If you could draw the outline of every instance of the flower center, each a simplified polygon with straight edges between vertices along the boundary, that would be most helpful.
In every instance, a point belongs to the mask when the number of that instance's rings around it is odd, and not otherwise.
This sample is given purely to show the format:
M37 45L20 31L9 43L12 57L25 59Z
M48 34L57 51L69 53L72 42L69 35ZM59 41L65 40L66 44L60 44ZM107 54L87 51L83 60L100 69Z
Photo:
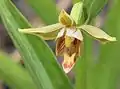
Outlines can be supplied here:
M65 45L66 47L70 47L72 42L74 41L74 38L73 37L65 36Z

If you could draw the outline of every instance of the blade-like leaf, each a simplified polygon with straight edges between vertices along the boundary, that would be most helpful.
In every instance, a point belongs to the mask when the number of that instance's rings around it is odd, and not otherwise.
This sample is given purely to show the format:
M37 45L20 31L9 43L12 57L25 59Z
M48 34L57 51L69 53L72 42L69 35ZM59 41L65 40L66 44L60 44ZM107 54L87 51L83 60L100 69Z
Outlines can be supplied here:
M83 0L72 0L73 4L77 3Z
M81 55L82 53L81 57L79 57L75 67L75 71L76 75L75 76L76 78L75 89L89 89L88 84L89 75L89 71L90 71L93 60L94 60L92 56L93 55L92 50L92 39L91 41L90 37L84 36L84 47L82 43L81 45L81 49L83 49L83 51L81 51ZM90 83L92 81L91 79Z
M45 23L50 24L56 23L58 20L58 11L56 10L56 6L55 1L51 0L27 0L27 1L31 6L33 9L40 17Z
M36 37L32 35L24 35L19 32L18 33L18 28L26 28L31 27L21 14L9 0L0 0L0 14L4 23L5 27L7 28L7 30L15 45L18 49L20 53L24 60L26 67L29 71L34 81L38 88L39 89L59 89L63 88L68 89L72 89L72 87L68 79L67 79L59 65L57 63L55 57L45 42L40 38Z
M88 18L90 20L97 15L98 15L98 14L102 9L104 7L108 0L84 0L84 5L87 10Z
M64 25L62 25L58 23L56 24L55 24L43 27L39 28L30 28L26 29L28 28L24 29L18 29L20 32L29 34L33 34L39 36L45 40L55 39L58 33L63 26Z
M110 41L116 41L116 38L114 37L109 36L109 35L102 30L96 27L89 25L83 25L78 28L80 28L84 31L86 32L93 37L98 40L104 43Z
M117 8L120 8L120 0L113 0L112 5L108 13L107 18L105 21L106 21L104 27L105 31L109 32L111 34L116 36L117 37L117 41L113 44L108 44L104 46L101 47L100 56L99 61L100 59L100 62L97 67L95 72L96 73L97 77L96 75L97 79L99 76L99 80L95 80L94 83L94 85L95 85L100 89L117 89L117 85L119 80L120 66L120 56L119 52L120 48L120 24L119 26L120 22L120 10ZM97 71L99 70L99 72L96 72ZM95 81L99 81L100 82L97 82ZM96 89L96 88L97 87L93 88ZM97 83L95 84L95 83L95 82Z
M82 49L83 49L85 50L80 53L84 54L82 55L81 56L78 60L76 64L75 70L76 74L75 76L76 78L75 89L87 89L87 83L88 71L88 67L89 69L91 65L90 62L91 64L92 54L92 40L90 39L86 36L84 36L84 48L83 48L82 44L83 45L82 43L81 48ZM87 10L83 8L84 13L82 13L82 17L80 16L82 20L80 21L81 23L79 24L84 24L86 19L87 19L87 15L85 10ZM75 2L82 1L84 0L73 0ZM75 19L81 19L79 17ZM87 23L87 25L89 21L90 22L89 20ZM84 2L83 3L84 5ZM78 11L79 13L79 10Z
M94 61L93 63L94 59L93 54L92 44L93 46L92 42L93 43L91 39L85 36L84 39L84 52L81 58L80 57L76 67L76 83L75 88L78 89L93 89L93 88L95 85L95 81L94 84L93 81L92 77L91 79L91 74L94 64L93 65ZM92 18L96 16L100 12L107 2L109 0L82 0L84 4L84 11L85 15L84 16L85 20L87 18L86 24L90 24ZM72 0L77 2L79 0ZM99 89L99 87L95 88L94 89ZM92 75L93 77L95 76L93 75ZM92 86L92 82L93 84L93 85Z
M11 59L4 54L0 52L0 79L2 79L13 89L37 89L33 81L32 80L31 76L28 74L26 70L21 67L22 66L15 64L17 63L12 62L12 59Z

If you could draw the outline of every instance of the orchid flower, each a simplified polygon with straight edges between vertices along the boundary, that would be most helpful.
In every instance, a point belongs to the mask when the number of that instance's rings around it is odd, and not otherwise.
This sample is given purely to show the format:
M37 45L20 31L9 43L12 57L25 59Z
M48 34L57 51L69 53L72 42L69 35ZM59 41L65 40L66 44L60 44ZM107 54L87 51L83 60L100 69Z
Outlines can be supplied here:
M62 63L63 70L67 73L73 68L76 62L76 60L80 55L81 57L80 52L81 44L84 40L83 41L82 31L86 32L87 33L94 38L101 42L105 43L111 41L116 41L116 38L110 36L102 30L96 27L89 25L84 25L86 24L80 25L79 24L80 20L84 17L82 17L83 9L83 5L82 3L78 3L73 6L70 16L65 10L63 10L61 11L59 17L59 23L58 23L51 25L39 28L33 28L23 29L19 29L20 32L24 33L31 34L39 36L45 40L51 40L55 39L56 41L56 55L59 56L63 56L64 58L63 62Z

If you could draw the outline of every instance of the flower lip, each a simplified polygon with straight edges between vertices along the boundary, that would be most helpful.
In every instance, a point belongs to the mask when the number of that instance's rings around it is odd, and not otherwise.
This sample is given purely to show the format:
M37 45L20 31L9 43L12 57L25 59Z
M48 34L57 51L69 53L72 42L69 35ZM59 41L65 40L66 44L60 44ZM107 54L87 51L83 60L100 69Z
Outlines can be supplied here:
M81 41L83 41L83 37L81 31L75 28L67 28L66 31L66 36L72 37L77 39Z

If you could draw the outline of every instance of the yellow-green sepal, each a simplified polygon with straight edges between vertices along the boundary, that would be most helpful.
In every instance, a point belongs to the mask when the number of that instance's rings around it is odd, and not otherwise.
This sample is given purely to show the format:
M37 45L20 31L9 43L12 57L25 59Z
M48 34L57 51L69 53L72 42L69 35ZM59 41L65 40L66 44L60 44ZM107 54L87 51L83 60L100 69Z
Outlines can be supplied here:
M99 28L89 25L83 25L78 28L81 29L83 31L88 33L88 34L96 39L101 42L104 43L111 41L116 41L116 38L114 37L112 37Z
M18 29L19 32L33 35L39 36L43 39L46 40L50 40L55 39L59 31L63 26L62 24L58 23L56 24L55 24L43 27L39 28L34 28L22 29Z
M77 25L80 25L83 21L83 17L84 19L83 14L83 2L79 2L75 4L72 9L71 12L70 16L71 16Z
M59 22L64 25L68 27L73 25L74 23L73 19L71 18L69 14L66 14L68 13L64 10L63 9L60 13L59 18Z

